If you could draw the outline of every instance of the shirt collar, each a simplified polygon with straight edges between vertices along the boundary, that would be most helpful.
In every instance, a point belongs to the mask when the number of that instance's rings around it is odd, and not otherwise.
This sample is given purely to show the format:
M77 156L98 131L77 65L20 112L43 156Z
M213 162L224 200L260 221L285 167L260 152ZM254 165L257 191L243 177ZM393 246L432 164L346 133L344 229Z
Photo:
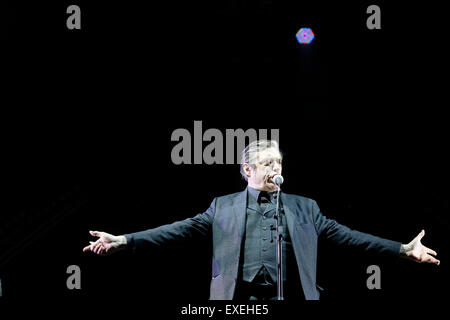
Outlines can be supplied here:
M258 202L259 202L259 197L262 191L260 190L255 189L249 186L247 188L249 194ZM272 200L276 191L274 192L267 192L271 197Z
M261 191L262 190L258 190L253 188L249 186L248 187L248 193L257 201L259 197L259 195Z

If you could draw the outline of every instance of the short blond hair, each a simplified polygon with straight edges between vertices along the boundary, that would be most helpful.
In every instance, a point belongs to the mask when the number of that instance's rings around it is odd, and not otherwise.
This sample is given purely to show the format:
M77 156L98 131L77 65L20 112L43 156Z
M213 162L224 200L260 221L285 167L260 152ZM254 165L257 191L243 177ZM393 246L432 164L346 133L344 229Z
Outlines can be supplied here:
M243 167L245 163L254 168L257 161L257 155L258 153L267 149L274 148L281 154L277 140L256 140L252 142L247 146L243 149L241 157L240 170L241 176L248 182L248 178Z

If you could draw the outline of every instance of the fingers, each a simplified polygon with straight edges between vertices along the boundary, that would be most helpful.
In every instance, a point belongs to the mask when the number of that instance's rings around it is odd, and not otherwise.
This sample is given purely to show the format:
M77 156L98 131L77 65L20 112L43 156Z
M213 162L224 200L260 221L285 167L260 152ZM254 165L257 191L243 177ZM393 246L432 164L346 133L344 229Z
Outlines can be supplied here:
M89 233L93 236L101 237L102 232L96 231L89 231Z
M93 252L98 254L100 250L103 246L104 245L100 242L96 244L94 248Z
M440 261L429 255L427 255L427 259L426 257L425 262L430 263L437 264L435 265L440 265Z
M437 259L432 256L437 256L437 255L436 251L432 250L433 249L426 248L427 256L427 261L425 262L432 263L438 265L440 265L440 260Z
M92 251L97 254L100 254L103 247L103 244L100 242L98 242L98 243L94 245L94 247Z
M106 255L106 248L103 246L101 246L100 249L99 249L97 254L100 255Z
M96 242L90 241L90 245L87 246L83 248L83 252L91 251L96 254L100 255L104 253L106 248L105 248L101 239L97 239L99 240L95 241Z
M440 265L440 260L437 259L430 254L437 255L435 251L431 250L432 249L425 248L424 252L412 260L414 260L420 263L430 263L438 265Z
M90 245L87 246L83 248L83 252L92 251L92 250L94 246L97 242L94 242L90 241Z
M418 235L417 237L419 241L423 238L425 234L425 230L422 230Z
M434 250L427 248L426 249L428 254L435 256L437 256L437 254Z
M106 248L102 245L98 251L98 254L101 255L106 255L108 253Z

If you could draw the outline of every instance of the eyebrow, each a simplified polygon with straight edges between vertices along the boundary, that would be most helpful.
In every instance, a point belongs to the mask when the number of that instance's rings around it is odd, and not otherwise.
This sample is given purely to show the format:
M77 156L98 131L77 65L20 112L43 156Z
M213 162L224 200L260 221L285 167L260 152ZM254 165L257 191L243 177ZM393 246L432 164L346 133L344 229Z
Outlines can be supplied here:
M266 157L262 157L258 158L261 159L258 161L263 162L269 160L274 160L272 159L279 160L280 160L281 162L282 158L281 156L271 157L273 156L267 156Z

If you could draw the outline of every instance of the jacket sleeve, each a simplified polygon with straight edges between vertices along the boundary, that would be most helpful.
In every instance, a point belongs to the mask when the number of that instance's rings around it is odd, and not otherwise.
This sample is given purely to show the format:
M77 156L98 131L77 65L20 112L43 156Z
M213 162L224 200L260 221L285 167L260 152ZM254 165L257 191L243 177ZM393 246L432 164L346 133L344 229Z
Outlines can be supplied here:
M340 224L334 220L326 218L321 212L315 200L312 200L312 213L313 219L318 235L338 245L343 245L362 249L364 252L375 253L389 256L398 257L400 253L401 242L389 240L354 230Z
M161 246L172 243L177 241L188 240L198 236L206 236L210 233L213 220L214 219L216 198L214 199L207 211L199 214L191 218L143 231L127 234L124 235L127 241L127 248L134 250L150 246Z

